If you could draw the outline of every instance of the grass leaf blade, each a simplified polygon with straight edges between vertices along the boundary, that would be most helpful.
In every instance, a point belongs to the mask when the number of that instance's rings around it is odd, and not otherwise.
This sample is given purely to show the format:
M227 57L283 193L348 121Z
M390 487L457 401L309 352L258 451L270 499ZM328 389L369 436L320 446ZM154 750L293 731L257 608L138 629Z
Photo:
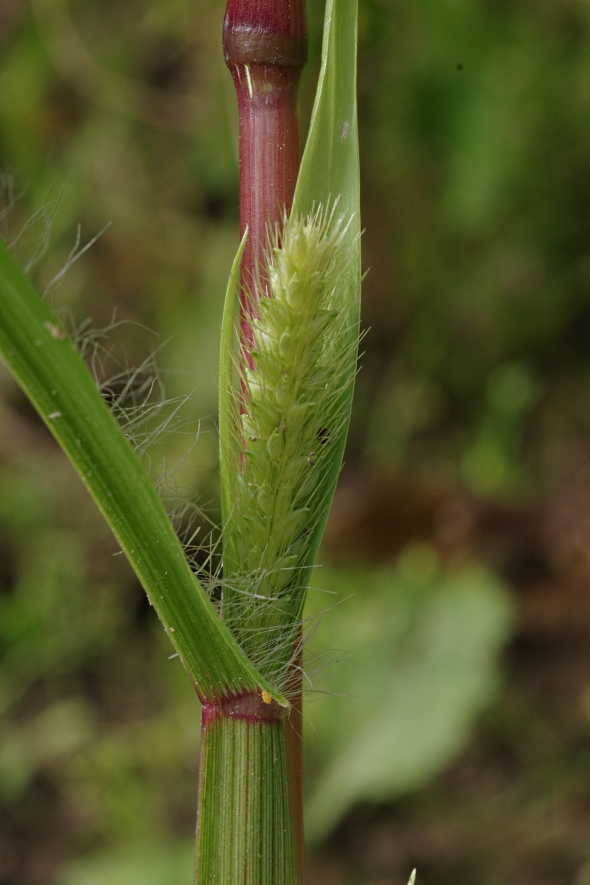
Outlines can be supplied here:
M99 393L87 368L46 303L40 297L4 244L0 240L0 355L71 461L112 529L146 591L183 663L190 674L202 699L208 701L225 695L264 690L282 704L286 703L252 666L217 614L206 593L191 571L180 543L153 485Z
M326 0L321 67L309 131L295 191L292 216L305 216L317 209L318 205L331 208L336 201L334 221L341 217L348 226L342 244L343 251L348 250L347 295L349 339L349 363L341 401L341 413L348 417L341 424L338 440L333 448L332 472L323 501L323 514L314 531L307 564L313 565L322 536L342 462L353 396L360 317L361 260L360 239L360 180L356 86L357 32L358 0Z
M352 219L348 234L348 242L352 243L360 232L360 181L356 91L357 24L357 0L327 0L325 14L321 67L308 135L295 191L292 214L305 216L320 204L328 207L338 198L338 214ZM360 264L360 244L357 256Z
M231 269L224 306L221 337L219 385L219 433L222 525L226 524L231 507L232 471L235 470L236 461L234 449L234 404L233 400L234 386L232 381L233 369L234 322L236 301L240 282L240 268L248 234L248 229L246 229Z

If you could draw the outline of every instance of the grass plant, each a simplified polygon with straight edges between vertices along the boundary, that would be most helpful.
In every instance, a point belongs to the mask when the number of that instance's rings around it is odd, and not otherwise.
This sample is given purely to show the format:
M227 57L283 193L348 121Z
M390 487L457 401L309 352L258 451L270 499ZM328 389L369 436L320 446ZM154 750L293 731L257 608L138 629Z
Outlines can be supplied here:
M220 378L220 452L223 564L221 601L213 600L194 573L157 492L65 328L4 245L0 244L0 355L66 453L112 529L146 591L203 704L203 733L197 835L196 882L224 885L294 885L303 881L300 742L296 713L285 728L292 707L300 711L301 620L305 596L341 464L356 370L360 294L359 189L355 86L356 10L355 0L327 0L321 72L308 138L298 174L297 82L305 57L305 12L302 6L229 2L224 34L226 57L236 83L241 115L242 242L229 281L223 321Z

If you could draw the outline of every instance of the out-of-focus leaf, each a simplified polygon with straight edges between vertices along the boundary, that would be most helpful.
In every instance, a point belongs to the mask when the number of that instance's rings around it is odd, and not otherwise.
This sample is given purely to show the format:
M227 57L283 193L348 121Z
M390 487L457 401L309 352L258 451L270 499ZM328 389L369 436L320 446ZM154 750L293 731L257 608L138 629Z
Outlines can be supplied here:
M504 587L491 574L475 564L450 573L441 572L435 553L428 547L418 546L408 549L396 567L354 572L323 568L317 573L316 586L336 592L344 601L326 616L314 644L339 650L350 649L350 657L339 663L337 674L325 688L336 693L309 705L310 741L315 744L319 774L313 786L307 807L306 828L312 843L325 836L352 804L360 800L382 801L421 785L452 759L465 743L475 717L491 702L498 686L498 653L510 633L511 609ZM331 598L322 596L324 606Z
M58 701L25 725L21 726L7 724L0 729L0 798L5 802L10 803L22 796L39 769L69 756L88 741L92 732L92 723L86 705L78 700Z
M58 879L58 885L177 885L182 882L190 882L194 863L194 847L192 840L175 845L168 843L164 845L144 844L132 845L123 850L100 853L67 865L62 871Z

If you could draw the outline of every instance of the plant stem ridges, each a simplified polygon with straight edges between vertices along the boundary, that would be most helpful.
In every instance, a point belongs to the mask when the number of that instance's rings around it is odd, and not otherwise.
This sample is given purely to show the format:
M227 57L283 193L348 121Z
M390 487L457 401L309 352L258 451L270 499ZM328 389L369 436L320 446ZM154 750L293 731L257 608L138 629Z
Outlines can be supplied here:
M285 751L284 722L279 719L263 719L219 714L204 719L202 739L197 846L196 883L203 885L300 885L290 812Z

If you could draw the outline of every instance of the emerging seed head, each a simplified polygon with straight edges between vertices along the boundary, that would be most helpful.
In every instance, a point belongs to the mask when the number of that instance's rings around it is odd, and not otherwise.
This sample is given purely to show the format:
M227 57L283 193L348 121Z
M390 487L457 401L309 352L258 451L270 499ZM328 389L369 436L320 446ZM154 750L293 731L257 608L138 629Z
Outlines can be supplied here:
M355 369L357 331L351 319L349 260L350 250L342 245L346 230L343 219L321 208L305 218L288 218L280 235L275 229L269 243L267 259L268 296L256 304L252 298L252 348L242 339L242 353L249 351L241 375L242 403L235 416L236 453L240 461L233 496L234 505L224 533L224 616L245 650L268 677L280 680L292 648L293 632L300 617L309 578L309 555L333 476L334 458L341 458L341 442L348 415L349 394Z

